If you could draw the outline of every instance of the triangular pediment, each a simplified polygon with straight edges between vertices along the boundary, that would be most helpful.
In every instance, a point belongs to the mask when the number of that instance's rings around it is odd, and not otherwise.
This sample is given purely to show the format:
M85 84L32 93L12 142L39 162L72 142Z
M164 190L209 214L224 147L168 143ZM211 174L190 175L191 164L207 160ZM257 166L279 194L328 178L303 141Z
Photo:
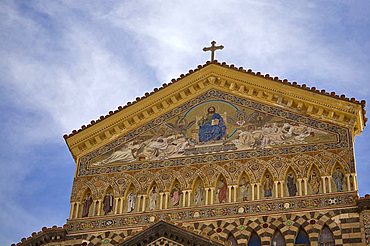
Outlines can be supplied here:
M133 104L114 112L88 127L82 127L82 131L69 136L66 140L73 155L76 159L94 151L92 163L101 161L109 155L108 151L114 152L124 144L134 145L136 141L147 141L154 138L161 141L160 137L176 138L176 141L183 141L182 137L190 140L192 145L196 146L198 150L182 150L186 155L206 153L203 142L199 138L200 119L205 116L208 108L214 105L217 112L226 126L226 141L221 148L220 143L212 140L214 147L205 146L216 150L233 151L247 148L274 147L285 145L298 145L310 143L338 143L339 135L325 128L320 128L320 124L337 126L341 128L349 129L350 133L355 133L363 128L363 113L360 105L311 92L276 81L228 68L215 64L211 64L175 82L147 95ZM255 138L259 131L265 133L271 130L271 139L253 143L247 140L252 130ZM134 157L138 160L149 160L145 155ZM262 122L272 129L262 129ZM282 134L281 130L290 131L294 132ZM241 146L241 142L247 143L249 147ZM100 150L103 146L113 146L114 148L103 147L104 151ZM245 140L237 140L245 135ZM184 136L179 138L178 133ZM308 122L314 121L315 125ZM289 139L289 134L294 138ZM131 142L131 136L135 137Z
M203 246L210 245L222 245L222 244L212 241L209 239L205 238L176 226L165 222L161 221L147 228L133 237L120 244L121 246L146 245L178 245L176 246L189 245Z

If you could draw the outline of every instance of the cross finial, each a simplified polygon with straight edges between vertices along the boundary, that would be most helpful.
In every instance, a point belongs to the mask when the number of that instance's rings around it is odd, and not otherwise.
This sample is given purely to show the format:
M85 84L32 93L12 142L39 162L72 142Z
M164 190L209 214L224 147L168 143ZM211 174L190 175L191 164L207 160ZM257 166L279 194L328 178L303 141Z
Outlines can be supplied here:
M211 62L215 61L214 60L214 54L216 50L221 50L225 47L222 45L216 46L215 43L216 45L216 41L212 41L211 44L211 46L209 47L205 47L204 46L203 51L207 52L205 51L211 51Z

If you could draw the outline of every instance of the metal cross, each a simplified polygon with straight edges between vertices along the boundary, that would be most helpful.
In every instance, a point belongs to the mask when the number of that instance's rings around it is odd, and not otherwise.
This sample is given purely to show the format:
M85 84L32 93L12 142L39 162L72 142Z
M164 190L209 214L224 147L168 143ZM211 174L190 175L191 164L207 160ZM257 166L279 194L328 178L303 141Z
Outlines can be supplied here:
M203 50L203 51L208 52L206 51L211 51L211 62L214 61L214 54L216 50L221 50L225 47L222 45L218 46L214 45L216 44L216 41L212 41L211 44L213 46L208 47L204 47Z

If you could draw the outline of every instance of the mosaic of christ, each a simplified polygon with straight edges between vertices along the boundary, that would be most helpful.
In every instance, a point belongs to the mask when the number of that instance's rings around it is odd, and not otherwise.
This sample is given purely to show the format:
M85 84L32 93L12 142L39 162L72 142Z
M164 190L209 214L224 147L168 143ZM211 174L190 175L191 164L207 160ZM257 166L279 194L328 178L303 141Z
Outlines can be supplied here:
M91 161L91 166L100 166L118 163L128 163L138 161L164 160L170 158L180 157L202 153L207 153L225 151L252 150L257 149L274 148L283 146L300 145L315 143L320 143L337 142L337 137L335 134L322 131L308 126L256 111L246 108L241 108L222 100L210 100L197 105L185 113L146 132L132 140L113 150Z

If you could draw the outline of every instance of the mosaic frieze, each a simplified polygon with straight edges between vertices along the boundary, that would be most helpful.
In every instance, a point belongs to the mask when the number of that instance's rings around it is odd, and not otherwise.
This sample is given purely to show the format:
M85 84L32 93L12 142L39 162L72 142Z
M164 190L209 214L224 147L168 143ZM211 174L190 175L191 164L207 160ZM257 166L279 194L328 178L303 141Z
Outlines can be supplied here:
M348 130L332 124L321 122L297 113L286 111L280 108L269 106L215 90L211 90L206 93L178 107L154 120L119 138L107 145L81 158L78 176L167 167L185 166L202 163L237 160L252 158L294 154L336 149L352 148L351 140Z
M160 220L169 221L175 223L198 220L212 220L220 218L253 216L264 215L272 213L282 213L293 212L302 209L312 209L310 210L320 209L341 208L356 205L356 193L348 194L322 195L314 197L305 197L277 199L269 201L252 201L234 204L227 204L210 206L198 208L184 208L176 210L160 210L151 212L135 213L124 215L118 215L84 219L69 220L67 224L69 233L93 230L98 230L118 228L126 228L137 226L144 226Z

